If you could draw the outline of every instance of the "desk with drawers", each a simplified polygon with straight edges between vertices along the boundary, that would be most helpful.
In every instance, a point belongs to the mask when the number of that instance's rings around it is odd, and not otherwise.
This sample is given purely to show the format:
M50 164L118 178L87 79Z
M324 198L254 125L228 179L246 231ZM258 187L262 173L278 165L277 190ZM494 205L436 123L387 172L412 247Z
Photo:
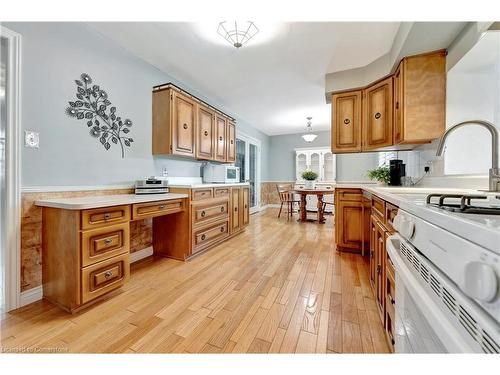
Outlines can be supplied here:
M235 217L239 222L240 187L236 188L226 187L226 193L221 196L214 196L214 189L193 189L180 193L139 196L131 194L39 200L34 203L42 208L42 277L44 298L54 303L69 312L75 312L93 303L110 292L122 286L128 280L130 271L130 221L151 218L153 222L153 250L156 255L182 260L186 260L218 244L238 232L231 230ZM239 204L235 207L230 199L233 195L233 188ZM228 215L236 207L237 215ZM242 225L238 224L238 230L243 229Z

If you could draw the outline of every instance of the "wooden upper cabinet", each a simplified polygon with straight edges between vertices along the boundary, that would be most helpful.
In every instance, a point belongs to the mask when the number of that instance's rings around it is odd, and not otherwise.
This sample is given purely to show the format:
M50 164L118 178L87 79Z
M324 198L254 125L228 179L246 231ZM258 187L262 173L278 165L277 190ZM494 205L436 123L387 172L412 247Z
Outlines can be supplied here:
M446 94L446 51L441 51L408 57L402 60L396 73L395 105L394 109L396 126L395 131L395 144L414 144L427 143L442 136L445 130Z
M402 116L403 98L403 89L402 68L401 70L402 63L400 63L394 75L393 86L393 92L394 94L393 99L394 105L393 103L394 113L393 119L394 137L394 143L400 143L403 139L403 120Z
M226 135L227 137L226 130L226 118L216 113L216 127L215 125L216 130L215 151L215 160L225 162L226 160Z
M235 151L236 141L235 126L234 122L232 122L228 120L227 123L227 156L226 161L229 162L235 162L236 158L236 149Z
M211 110L204 106L198 104L198 111L197 109L198 117L198 125L196 135L197 141L196 154L196 158L201 159L211 160L214 158L215 150L215 113Z
M213 160L223 162L234 162L236 154L235 145L236 125L233 119L193 96L181 90L176 85L166 84L161 86L157 86L153 89L152 106L152 115L153 119L152 130L152 151L153 155L172 154L204 160Z
M357 152L361 151L361 110L362 92L358 89L357 91L347 92L332 95L332 152Z
M332 94L332 152L339 153L384 150L399 150L410 149L422 143L428 143L442 136L445 130L446 64L446 50L406 57L402 59L395 73L390 76L362 89L342 92Z
M175 92L173 94L173 109L172 148L173 154L187 156L195 156L195 137L196 115L196 103L187 97L179 93Z
M363 95L363 102L364 112L362 132L364 137L363 146L363 150L370 150L393 145L393 78L389 77L364 90Z

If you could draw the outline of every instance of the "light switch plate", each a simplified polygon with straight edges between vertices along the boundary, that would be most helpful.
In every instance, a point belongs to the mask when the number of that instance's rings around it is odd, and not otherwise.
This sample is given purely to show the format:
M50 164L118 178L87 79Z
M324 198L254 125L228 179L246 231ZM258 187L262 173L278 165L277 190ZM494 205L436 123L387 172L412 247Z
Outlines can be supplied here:
M35 148L39 148L39 133L34 131L28 130L26 130L25 133L25 147Z

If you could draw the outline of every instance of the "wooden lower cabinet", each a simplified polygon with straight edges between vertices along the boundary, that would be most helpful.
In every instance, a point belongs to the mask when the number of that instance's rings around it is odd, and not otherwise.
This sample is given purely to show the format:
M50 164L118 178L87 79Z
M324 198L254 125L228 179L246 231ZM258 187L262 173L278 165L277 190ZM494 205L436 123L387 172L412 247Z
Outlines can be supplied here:
M369 271L369 277L382 323L385 329L388 343L391 349L394 350L394 329L395 280L394 268L386 250L386 240L394 231L392 224L398 211L398 207L368 192L363 193L362 189L348 188L340 188L335 190L335 232L336 248L340 251L359 252L363 255L369 255L370 260Z
M217 245L231 237L241 232L249 222L249 186L226 186L222 186L213 188L171 188L169 192L176 193L184 193L189 195L189 222L190 224L189 229L182 229L179 231L188 233L190 244L188 252L179 252L174 248L170 248L164 255L176 259L185 260Z
M363 243L364 233L364 218L362 196L362 191L359 189L337 189L335 192L335 234L337 250L355 252L361 252Z

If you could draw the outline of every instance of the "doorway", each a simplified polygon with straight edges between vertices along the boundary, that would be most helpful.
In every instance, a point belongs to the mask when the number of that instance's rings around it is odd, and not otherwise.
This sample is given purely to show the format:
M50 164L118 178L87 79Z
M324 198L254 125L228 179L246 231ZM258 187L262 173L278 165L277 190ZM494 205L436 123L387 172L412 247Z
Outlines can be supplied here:
M0 25L0 167L1 171L0 188L0 311L8 311L19 307L20 301L20 158L19 151L20 105L20 35Z
M254 213L260 210L260 192L261 170L260 159L261 145L260 141L241 133L238 133L236 139L236 158L235 165L240 168L240 182L248 182L250 185L250 195L249 199L250 207L250 213Z

